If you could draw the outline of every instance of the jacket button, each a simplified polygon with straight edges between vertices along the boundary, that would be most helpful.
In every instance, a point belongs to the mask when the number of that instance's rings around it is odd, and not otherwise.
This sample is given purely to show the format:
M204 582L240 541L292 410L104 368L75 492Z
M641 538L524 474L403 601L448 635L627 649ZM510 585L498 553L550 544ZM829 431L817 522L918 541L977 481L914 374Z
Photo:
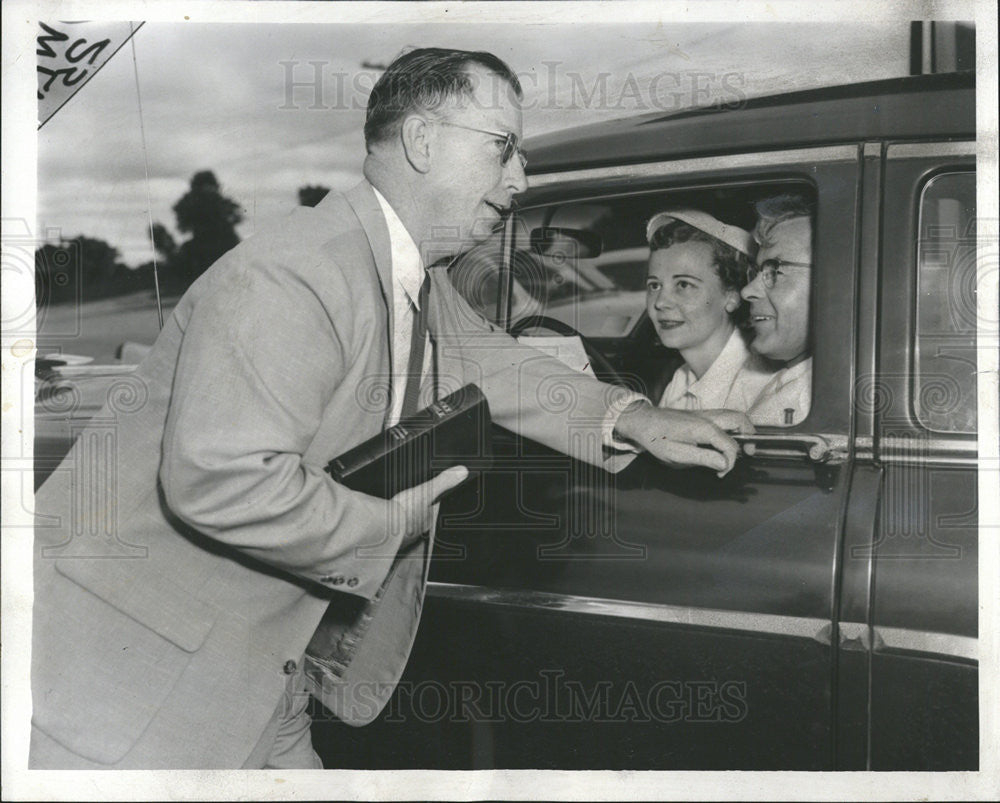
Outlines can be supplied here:
M283 666L283 672L287 675L294 674L297 668L297 663L293 660L287 660Z
M347 580L347 584L349 587L353 587L357 586L359 582L358 578L354 577L352 577Z
M344 584L345 580L344 576L337 575L332 579L333 585L340 585Z

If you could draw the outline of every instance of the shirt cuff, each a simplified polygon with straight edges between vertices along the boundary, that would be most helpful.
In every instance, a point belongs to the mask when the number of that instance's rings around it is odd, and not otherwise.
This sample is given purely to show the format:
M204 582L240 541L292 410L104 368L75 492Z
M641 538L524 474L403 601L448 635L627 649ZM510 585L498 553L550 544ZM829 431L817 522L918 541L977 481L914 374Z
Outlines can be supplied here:
M605 447L618 451L638 453L642 450L630 442L621 440L615 437L614 430L619 417L624 410L637 402L644 402L651 405L651 401L644 395L621 388L616 387L608 405L608 409L603 422L603 443Z

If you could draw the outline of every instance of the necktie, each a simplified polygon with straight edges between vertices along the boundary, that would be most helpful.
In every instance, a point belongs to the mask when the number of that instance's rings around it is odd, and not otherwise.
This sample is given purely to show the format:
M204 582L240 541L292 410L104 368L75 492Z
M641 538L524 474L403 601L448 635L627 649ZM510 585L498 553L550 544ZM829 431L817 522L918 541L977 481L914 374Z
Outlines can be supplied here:
M427 316L430 281L429 275L426 271L418 296L419 308L414 316L404 398L400 417L404 418L417 412L418 399L421 382L427 329Z

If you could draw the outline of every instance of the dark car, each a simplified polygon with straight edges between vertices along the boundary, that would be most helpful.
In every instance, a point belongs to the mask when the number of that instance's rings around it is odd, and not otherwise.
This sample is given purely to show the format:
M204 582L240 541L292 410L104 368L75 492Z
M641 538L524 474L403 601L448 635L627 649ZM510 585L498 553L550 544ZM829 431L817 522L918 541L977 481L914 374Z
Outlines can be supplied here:
M645 222L659 208L690 205L752 229L754 200L791 187L809 194L816 207L811 329L815 367L811 409L801 425L757 430L731 474L721 480L706 470L670 470L641 455L624 473L610 475L496 428L494 467L444 504L423 618L404 679L379 721L358 731L315 712L314 743L329 767L434 768L952 770L978 768L975 95L973 75L960 73L875 82L751 100L738 108L711 108L604 123L530 140L529 186L497 249L456 265L454 279L469 301L514 332L581 334L597 375L655 394L678 362L658 341L644 310ZM573 413L572 399L555 375L546 403ZM553 231L564 239L561 256L550 248Z
M588 126L529 140L529 187L501 236L453 266L453 281L473 305L514 333L579 336L597 376L656 396L679 361L661 345L644 311L645 220L666 206L693 206L750 229L756 199L792 188L816 203L811 331L814 364L811 408L804 422L743 437L743 456L723 480L706 470L674 470L643 456L613 476L495 427L493 466L448 498L441 511L423 618L406 672L386 710L369 727L352 729L313 705L313 740L327 767L420 768L951 770L978 769L976 326L976 140L974 76L955 72L844 86ZM74 388L64 392L56 369L40 388L36 436L37 480L54 467L82 422L113 392L129 395L128 375L80 369ZM572 396L556 374L541 402L574 415Z

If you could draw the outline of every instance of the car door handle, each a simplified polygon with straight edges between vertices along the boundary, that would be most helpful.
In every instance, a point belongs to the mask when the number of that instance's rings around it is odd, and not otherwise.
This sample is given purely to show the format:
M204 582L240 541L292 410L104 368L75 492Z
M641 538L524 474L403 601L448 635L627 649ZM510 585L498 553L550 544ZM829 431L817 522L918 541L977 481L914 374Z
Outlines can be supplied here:
M747 456L806 457L813 463L823 463L830 459L833 450L830 441L821 435L803 434L761 434L743 435L737 434L732 436L740 445L742 452Z

